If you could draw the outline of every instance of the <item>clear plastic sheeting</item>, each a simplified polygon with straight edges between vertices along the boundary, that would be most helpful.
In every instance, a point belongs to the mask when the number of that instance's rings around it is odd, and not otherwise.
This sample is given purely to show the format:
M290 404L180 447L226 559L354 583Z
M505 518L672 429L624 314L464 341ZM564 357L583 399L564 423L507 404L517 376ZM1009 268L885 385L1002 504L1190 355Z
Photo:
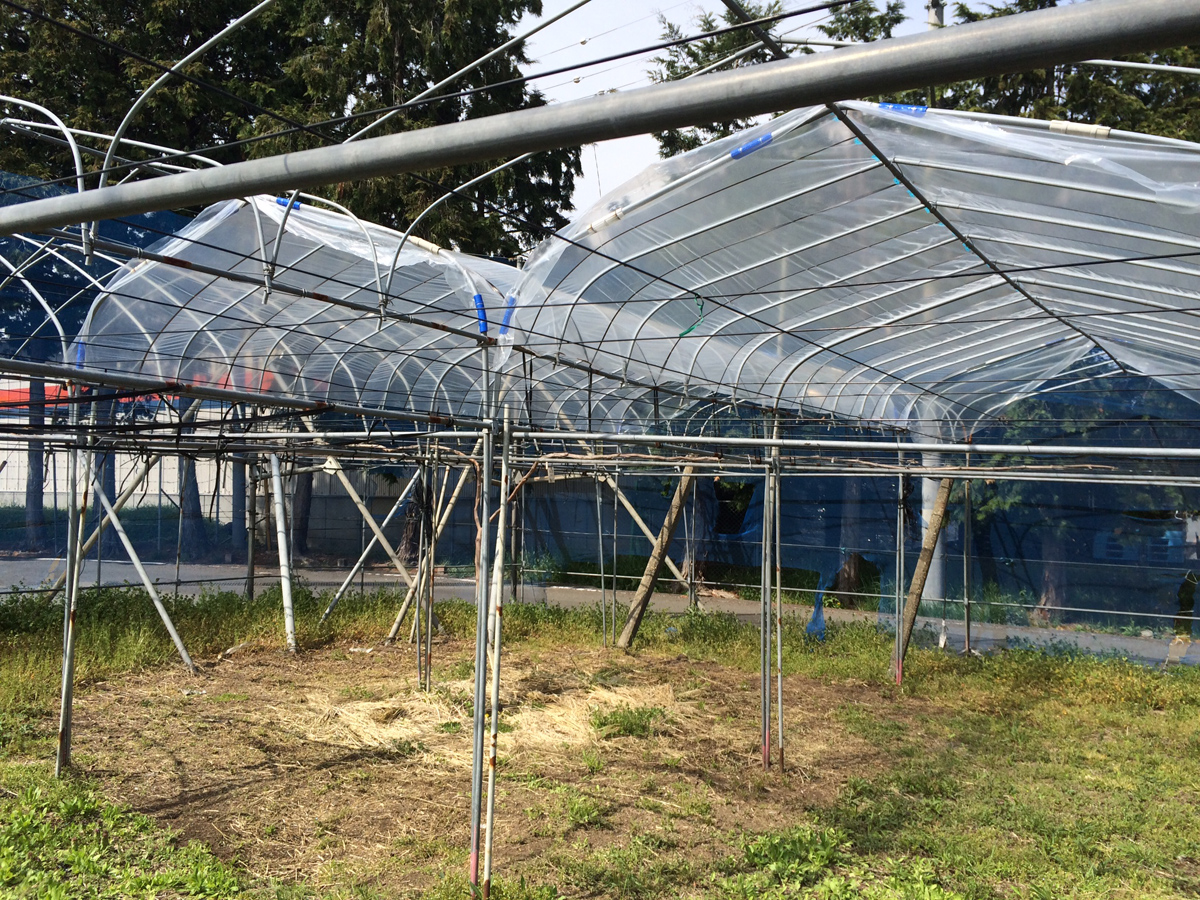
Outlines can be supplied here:
M481 343L444 328L477 334L485 325L480 307L498 307L520 273L513 267L408 241L397 255L400 234L302 203L292 207L277 247L276 242L286 209L272 197L260 197L213 206L154 252L206 268L248 276L240 282L161 262L134 262L118 274L90 311L73 357L93 369L131 371L173 382L185 382L265 395L265 404L275 395L367 407L477 417L484 414L478 382L484 365ZM273 268L272 290L266 290L266 274Z
M1174 390L1194 391L1198 383L1197 254L1196 214L1200 209L1200 156L1193 145L1134 136L1057 133L1044 122L967 116L917 108L845 102L834 109L802 110L655 166L581 215L563 237L545 242L527 266L517 296L511 339L634 381L668 386L691 397L719 396L769 409L809 412L937 437L959 437L1099 348L1113 363L1112 370L1148 374Z
M946 440L964 437L1015 400L1068 379L1082 359L1105 359L1112 375L1144 374L1173 390L1200 397L1200 236L1200 148L1190 144L1073 125L863 103L790 112L754 129L652 166L539 246L523 271L464 255L407 245L396 259L397 234L306 205L292 210L278 252L274 240L284 209L271 197L221 205L192 223L162 252L260 278L269 259L274 282L411 317L403 322L273 291L155 263L131 265L95 305L83 336L88 366L392 410L474 416L484 414L484 352L476 328L486 318L499 397L519 419L552 428L640 431L661 427L701 430L706 416L731 404L831 418Z

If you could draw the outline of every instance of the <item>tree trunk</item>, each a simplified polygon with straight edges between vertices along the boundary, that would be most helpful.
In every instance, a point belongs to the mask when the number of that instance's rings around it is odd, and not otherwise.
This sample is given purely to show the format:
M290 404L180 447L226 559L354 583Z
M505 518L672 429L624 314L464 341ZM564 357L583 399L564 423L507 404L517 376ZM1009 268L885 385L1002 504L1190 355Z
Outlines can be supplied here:
M860 527L861 481L852 476L843 478L842 506L839 544L843 562L833 582L830 594L838 599L844 608L857 608L862 586L862 557L858 550L860 543Z
M231 475L231 554L234 562L239 562L244 559L247 547L246 535L247 529L247 468L244 456L235 455L232 462Z
M112 498L116 496L116 456L111 452L94 454L93 465L97 480L108 497ZM112 529L105 529L101 535L97 552L100 557L111 559L122 555L122 549L117 534ZM102 426L115 423L116 404L115 400L104 400L97 403L96 420ZM90 504L91 508L90 513L92 530L99 528L105 517L98 501L92 500Z
M982 597L983 592L988 584L999 585L999 570L997 564L992 540L990 516L988 520L973 522L971 539L974 562L978 565L980 573L980 581L974 592L976 597Z
M182 520L182 554L185 559L193 561L205 557L209 551L209 540L203 516L196 473L195 460L181 455L178 459L180 478L180 501Z
M295 477L294 482L292 514L292 554L293 560L298 556L305 556L309 553L308 538L312 501L314 472L305 472Z
M25 495L25 550L42 551L46 545L46 525L44 513L44 443L39 440L30 440L27 451L27 475ZM29 390L29 425L31 434L40 433L45 423L45 382L31 378Z
M1066 542L1063 536L1056 527L1044 534L1042 542L1042 568L1041 589L1037 608L1031 618L1035 617L1045 623L1049 622L1051 611L1067 606L1067 574L1065 562Z

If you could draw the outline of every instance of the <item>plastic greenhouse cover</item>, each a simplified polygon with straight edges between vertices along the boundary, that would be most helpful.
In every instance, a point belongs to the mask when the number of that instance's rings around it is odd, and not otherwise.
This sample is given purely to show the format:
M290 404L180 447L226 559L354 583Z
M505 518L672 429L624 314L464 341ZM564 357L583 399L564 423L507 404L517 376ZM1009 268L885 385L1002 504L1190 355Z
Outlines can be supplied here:
M153 263L132 265L94 306L84 339L89 365L398 410L482 415L483 356L478 339L436 331L441 324L471 330L482 317L502 350L490 356L500 394L536 425L638 431L655 426L655 416L682 416L732 403L832 417L939 438L958 438L1097 352L1111 361L1113 374L1142 373L1188 396L1200 397L1200 321L1196 317L1200 288L1200 148L1186 143L1052 123L863 103L789 112L748 131L659 163L602 199L537 248L522 271L464 255L406 245L392 274L387 308L422 321L402 323L248 286ZM399 239L396 233L306 205L290 212L274 275L275 281L378 307ZM261 276L285 210L271 197L221 205L190 224L170 245L174 255Z

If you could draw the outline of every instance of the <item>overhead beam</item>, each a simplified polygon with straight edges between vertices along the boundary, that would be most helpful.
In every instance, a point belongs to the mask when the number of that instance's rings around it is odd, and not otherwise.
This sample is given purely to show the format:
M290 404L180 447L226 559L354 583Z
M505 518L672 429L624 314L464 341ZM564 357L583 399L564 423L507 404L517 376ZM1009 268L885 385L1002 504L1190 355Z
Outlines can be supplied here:
M344 144L308 150L0 208L0 236L236 198L495 159L662 130L769 113L798 106L814 105L1096 58L1185 45L1200 40L1200 0L1095 0L1015 15L674 82Z

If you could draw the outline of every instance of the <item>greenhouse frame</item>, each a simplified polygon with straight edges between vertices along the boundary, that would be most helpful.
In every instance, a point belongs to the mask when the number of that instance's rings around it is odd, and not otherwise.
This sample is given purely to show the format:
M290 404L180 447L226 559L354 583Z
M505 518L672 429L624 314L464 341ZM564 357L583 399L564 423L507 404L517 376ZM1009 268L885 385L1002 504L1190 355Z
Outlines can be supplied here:
M816 632L825 606L856 609L896 632L895 679L918 618L960 628L966 652L985 627L1113 624L1192 635L1195 609L1173 608L1180 581L1200 566L1200 457L1194 405L1200 402L1200 145L1099 126L841 99L1089 54L1171 45L1200 32L1200 2L1097 0L1086 29L1073 7L1039 15L1045 26L995 22L845 51L845 66L814 59L760 66L805 104L643 171L544 241L518 266L380 227L305 189L360 175L432 165L411 135L291 155L222 167L196 153L75 129L45 108L8 97L0 129L70 147L79 184L50 191L12 176L1 212L3 290L38 311L20 349L0 361L11 399L0 432L19 494L35 443L65 520L63 540L64 668L58 769L69 763L75 622L86 558L113 529L189 669L195 667L121 518L147 501L151 474L158 466L160 546L163 496L179 496L175 592L183 543L183 470L201 468L214 527L247 574L225 580L254 595L257 551L274 548L287 648L298 651L290 585L305 570L293 553L298 478L322 498L314 529L341 582L326 617L373 560L386 560L406 589L388 640L397 640L409 609L421 683L431 687L435 598L467 588L476 602L472 878L490 878L503 603L547 598L554 581L589 585L601 609L605 644L630 647L657 586L699 610L718 586L757 599L763 767L783 758L781 624L801 600ZM749 91L763 114L784 108L765 76L743 71L573 105L550 133L503 122L446 126L447 158L498 159L612 134L705 120ZM163 154L139 181L87 191L83 155L106 150L106 165ZM93 298L78 331L58 315L79 297ZM46 384L46 420L35 421L31 383ZM167 459L180 459L177 483L162 487ZM194 219L158 213L206 202ZM470 580L447 587L446 567L460 567Z

